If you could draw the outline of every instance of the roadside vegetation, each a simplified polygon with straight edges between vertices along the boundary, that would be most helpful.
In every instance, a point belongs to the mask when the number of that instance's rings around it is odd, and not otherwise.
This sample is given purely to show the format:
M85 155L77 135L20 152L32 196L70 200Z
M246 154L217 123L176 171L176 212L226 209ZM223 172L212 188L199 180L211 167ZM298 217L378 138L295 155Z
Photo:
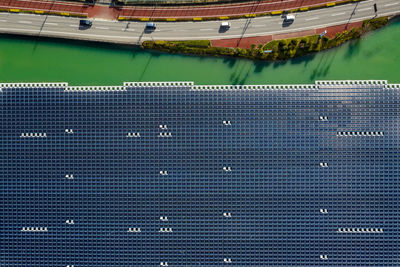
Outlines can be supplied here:
M257 46L253 45L250 49L238 48L233 48L213 47L210 41L206 40L194 41L147 41L143 42L142 47L146 49L153 49L171 53L180 53L200 55L229 56L265 60L284 60L317 52L338 46L350 40L359 38L365 33L382 27L388 23L388 17L383 17L364 21L361 27L357 28L353 28L349 31L338 32L335 37L331 38L324 36L315 35L289 39L275 40L263 45L261 44Z

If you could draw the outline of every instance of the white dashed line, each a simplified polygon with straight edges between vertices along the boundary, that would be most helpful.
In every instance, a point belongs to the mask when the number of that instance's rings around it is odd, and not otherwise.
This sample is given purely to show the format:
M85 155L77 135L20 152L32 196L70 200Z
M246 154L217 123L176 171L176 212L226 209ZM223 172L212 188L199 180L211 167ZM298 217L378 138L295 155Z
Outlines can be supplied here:
M371 7L367 7L369 8L365 8L356 10L356 12L365 11L371 10L373 8Z
M0 22L7 22L7 20L0 20Z
M346 14L347 13L344 12L340 13L333 14L330 16L338 16Z
M209 31L214 29L200 29L200 31Z
M306 19L304 20L307 21L316 20L320 18L318 17L315 17Z
M132 32L136 30L128 28L127 28L123 28L125 29L122 29L122 31L127 31Z
M106 27L94 27L97 29L107 30L110 28Z
M384 7L387 7L397 5L400 3L398 2L394 3L392 3L384 5Z
M57 23L53 23L50 22L46 23L46 25L59 25Z
M32 24L32 22L30 21L18 21L18 23L27 24Z
M68 25L71 27L77 27L77 25Z

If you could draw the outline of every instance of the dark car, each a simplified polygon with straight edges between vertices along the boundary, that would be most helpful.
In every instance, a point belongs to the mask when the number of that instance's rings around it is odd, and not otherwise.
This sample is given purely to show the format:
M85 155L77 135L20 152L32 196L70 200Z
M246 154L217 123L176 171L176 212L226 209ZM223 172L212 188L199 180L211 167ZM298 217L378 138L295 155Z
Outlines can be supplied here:
M148 30L152 31L156 29L156 23L152 22L148 22L147 24L146 22L146 27L144 27Z
M88 20L82 19L79 24L81 27L88 27L92 26L92 21Z

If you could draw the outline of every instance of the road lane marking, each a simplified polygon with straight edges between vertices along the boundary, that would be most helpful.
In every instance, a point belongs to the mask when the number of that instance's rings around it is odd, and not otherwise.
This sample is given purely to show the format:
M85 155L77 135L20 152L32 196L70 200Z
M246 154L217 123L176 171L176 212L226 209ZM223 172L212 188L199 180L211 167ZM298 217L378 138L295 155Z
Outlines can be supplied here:
M47 22L46 25L58 25L58 23L55 23Z
M394 3L386 4L383 6L386 7L397 5L400 3L398 2Z
M110 28L106 27L94 27L97 29L107 30Z
M346 14L346 12L344 12L340 13L333 14L330 16L338 16Z
M7 20L0 20L0 22L7 22Z
M316 20L320 18L318 17L315 17L306 19L304 20L307 21Z
M32 24L32 22L30 21L18 21L18 23L27 24Z
M209 31L214 29L200 29L200 31Z
M76 27L78 25L68 25L71 27Z
M253 25L253 27L264 27L264 25Z
M128 31L132 32L136 30L128 28L127 28L121 29L123 31Z
M369 8L365 8L356 10L356 12L363 11L371 10L373 8L371 7L367 7Z

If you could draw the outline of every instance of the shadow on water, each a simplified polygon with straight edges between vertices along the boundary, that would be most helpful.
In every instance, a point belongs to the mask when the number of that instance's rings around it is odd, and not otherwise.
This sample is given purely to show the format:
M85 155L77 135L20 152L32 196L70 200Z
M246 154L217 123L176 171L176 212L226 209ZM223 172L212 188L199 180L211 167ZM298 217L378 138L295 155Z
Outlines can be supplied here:
M290 60L290 62L293 66L294 65L304 64L304 67L307 67L308 63L315 59L316 53L313 53L308 55L295 58Z
M291 60L276 60L278 61L274 61L273 66L274 69L282 67L286 65Z
M260 73L265 69L263 68L267 68L271 65L272 61L262 61L258 60L260 61L255 61L254 64L254 73Z
M350 59L350 58L359 54L361 46L361 40L359 39L355 39L357 40L353 40L348 43L348 47L347 51L344 56L345 59Z
M146 73L151 61L152 61L152 58L154 57L150 56L149 56L147 61L140 75L138 80L141 81L142 81L143 78L145 74Z
M252 66L253 65L248 63L250 62L245 61L241 61L240 64L236 64L229 78L231 84L236 85L241 84L245 84L250 74Z
M223 63L224 63L230 68L234 68L232 67L236 64L237 60L233 58L226 57L223 59Z
M314 81L318 79L326 77L329 72L329 71L338 51L338 49L333 49L335 50L320 52L320 59L317 65L312 71L311 75L310 76L310 80Z

